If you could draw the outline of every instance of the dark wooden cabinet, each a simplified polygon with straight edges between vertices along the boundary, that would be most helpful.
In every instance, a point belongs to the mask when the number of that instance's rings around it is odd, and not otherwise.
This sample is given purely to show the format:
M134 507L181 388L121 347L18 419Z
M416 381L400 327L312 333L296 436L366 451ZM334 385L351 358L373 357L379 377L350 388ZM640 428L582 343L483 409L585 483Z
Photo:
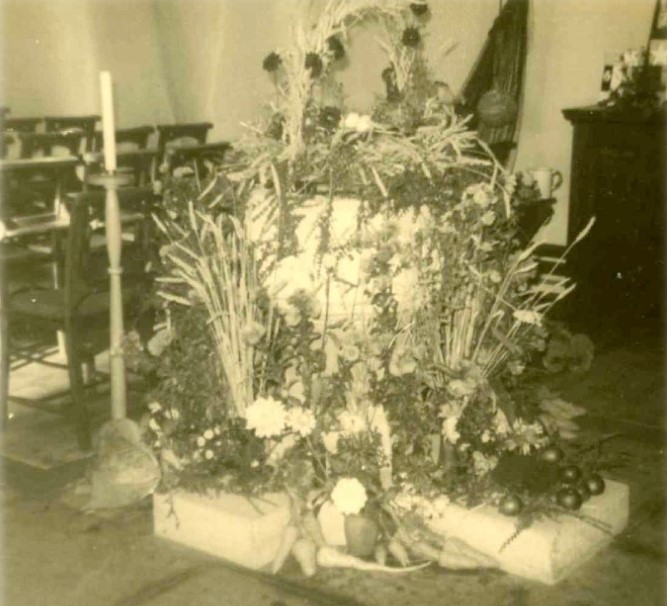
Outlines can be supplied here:
M603 324L622 333L643 323L659 321L662 309L664 264L665 140L665 111L647 113L604 109L595 106L563 110L564 117L573 124L573 140L568 231L568 243L572 242L593 215L597 220L589 235L573 249L568 264L578 286L568 305L570 319L581 324Z

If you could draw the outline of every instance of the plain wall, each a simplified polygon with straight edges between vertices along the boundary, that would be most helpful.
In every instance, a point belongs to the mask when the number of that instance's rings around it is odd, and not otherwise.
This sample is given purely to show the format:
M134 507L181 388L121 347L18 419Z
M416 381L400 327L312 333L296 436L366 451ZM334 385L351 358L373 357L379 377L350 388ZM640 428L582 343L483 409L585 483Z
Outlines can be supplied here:
M172 121L173 115L165 85L167 80L161 66L157 34L150 0L0 0L0 91L2 104L11 107L11 116L78 115L100 113L99 86L99 70L111 71L114 85L116 123L119 127Z
M118 126L163 122L211 120L215 126L211 139L236 139L243 131L241 123L253 120L274 95L272 83L260 65L267 54L290 43L292 15L299 0L0 0L0 16L2 29L0 83L3 104L11 106L13 115L99 113L98 70L109 69L114 79ZM525 93L515 169L548 166L561 170L565 183L557 193L556 215L542 234L547 241L560 244L566 239L572 129L560 112L565 108L597 102L604 54L646 44L655 0L531 0ZM457 92L472 69L499 8L497 0L430 0L432 17L426 29L425 50L434 77L447 81ZM376 94L384 93L380 73L388 62L371 29L355 33L351 42L349 65L339 73L350 109L368 111ZM446 57L443 51L454 46Z
M516 171L544 165L560 170L563 176L563 186L554 193L557 200L554 217L538 236L550 243L566 244L573 126L562 115L562 109L595 104L598 100L605 52L621 52L625 49L647 45L656 0L532 0L531 6L523 113L515 167Z

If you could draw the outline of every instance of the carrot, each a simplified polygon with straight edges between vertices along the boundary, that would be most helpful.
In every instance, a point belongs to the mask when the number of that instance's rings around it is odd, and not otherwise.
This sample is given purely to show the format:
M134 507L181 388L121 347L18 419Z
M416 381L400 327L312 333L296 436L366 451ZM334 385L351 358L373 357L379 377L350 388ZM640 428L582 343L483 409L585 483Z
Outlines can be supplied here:
M442 567L453 569L494 568L498 568L498 562L492 557L472 547L463 541L452 537L447 539L438 559L438 564Z
M425 541L415 541L408 544L408 549L419 556L423 558L437 562L440 558L441 552Z
M294 544L291 551L292 554L298 562L304 575L309 577L314 575L317 567L316 562L316 557L317 547L314 541L309 538L299 538Z
M377 563L381 565L385 565L387 556L387 548L384 544L380 543L375 546L375 559Z
M272 573L275 574L281 569L284 563L299 535L299 530L296 526L288 525L284 530L279 547L271 566Z
M388 545L388 550L391 555L404 567L409 564L409 556L407 551L404 545L398 537L394 536L390 541Z
M319 523L312 510L308 510L301 518L301 524L307 536L309 536L315 543L318 547L322 547L326 545L326 541Z

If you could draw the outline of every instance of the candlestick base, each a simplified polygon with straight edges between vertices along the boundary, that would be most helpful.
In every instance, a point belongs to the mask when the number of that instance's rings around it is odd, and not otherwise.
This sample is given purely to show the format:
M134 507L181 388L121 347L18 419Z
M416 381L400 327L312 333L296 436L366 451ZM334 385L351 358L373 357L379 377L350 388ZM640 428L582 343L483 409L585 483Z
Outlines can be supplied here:
M99 173L92 174L87 176L86 181L93 185L102 186L106 189L117 189L121 187L133 184L135 179L134 174L121 169L113 172L104 171Z

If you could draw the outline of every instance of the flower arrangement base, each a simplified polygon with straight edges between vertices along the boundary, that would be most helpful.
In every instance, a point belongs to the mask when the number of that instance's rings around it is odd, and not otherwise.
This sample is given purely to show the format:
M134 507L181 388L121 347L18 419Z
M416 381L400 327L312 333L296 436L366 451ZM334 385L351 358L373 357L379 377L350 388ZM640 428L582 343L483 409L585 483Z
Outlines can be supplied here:
M629 490L626 484L607 480L605 493L592 497L577 513L605 526L606 530L572 515L560 515L556 518L543 519L535 522L508 542L515 533L517 518L503 515L493 507L487 505L471 510L452 504L448 506L442 516L429 523L432 530L446 537L456 537L497 560L500 568L509 573L548 584L555 584L597 553L627 526L629 513Z
M272 562L278 550L282 535L290 519L289 497L283 493L269 494L251 500L243 496L225 493L213 494L201 494L183 491L175 491L167 494L155 494L153 498L154 531L156 535L182 544L255 570L262 568Z

